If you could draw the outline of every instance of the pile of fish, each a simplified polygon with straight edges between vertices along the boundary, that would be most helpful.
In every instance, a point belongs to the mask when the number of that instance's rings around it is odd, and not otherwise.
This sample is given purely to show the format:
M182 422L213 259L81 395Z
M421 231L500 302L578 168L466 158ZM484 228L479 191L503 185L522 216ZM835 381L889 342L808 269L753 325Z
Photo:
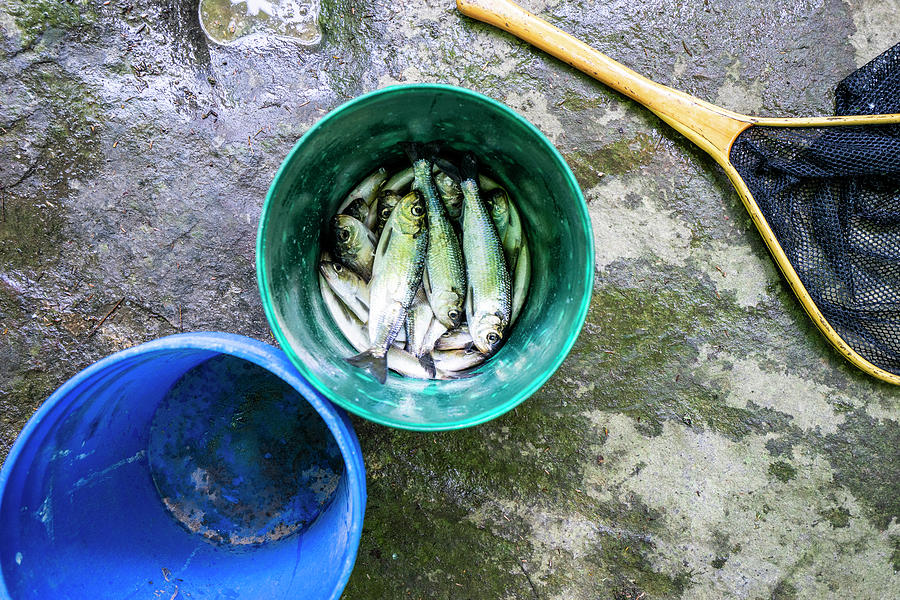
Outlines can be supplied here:
M497 352L504 342L524 303L530 279L530 260L522 222L517 209L502 186L478 172L475 157L467 153L458 165L438 157L434 147L409 144L404 146L413 166L391 175L382 167L355 186L331 221L330 252L323 252L319 265L320 285L323 300L338 328L360 354L346 359L384 383L389 369L405 376L427 379L453 379L471 376L469 372Z

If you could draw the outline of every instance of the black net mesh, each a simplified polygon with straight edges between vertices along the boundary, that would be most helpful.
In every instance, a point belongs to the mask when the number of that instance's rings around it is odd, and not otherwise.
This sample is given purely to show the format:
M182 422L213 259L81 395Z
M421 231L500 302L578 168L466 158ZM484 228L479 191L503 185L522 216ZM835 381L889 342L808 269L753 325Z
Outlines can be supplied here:
M750 127L735 140L729 159L748 186L774 234L816 305L845 342L868 362L900 376L900 125L838 126L810 128ZM836 115L900 113L900 43L843 80L836 88Z

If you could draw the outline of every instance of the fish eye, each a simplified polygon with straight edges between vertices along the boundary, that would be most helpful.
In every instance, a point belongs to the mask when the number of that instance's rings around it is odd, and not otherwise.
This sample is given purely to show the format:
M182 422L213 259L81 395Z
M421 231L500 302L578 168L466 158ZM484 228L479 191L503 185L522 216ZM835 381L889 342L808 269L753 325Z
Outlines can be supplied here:
M386 219L390 216L391 212L391 207L386 206L382 209L381 213L381 217L385 219Z
M333 268L336 273L341 273L343 269L343 266L339 263L333 263Z
M460 314L456 309L451 309L448 313L448 317L453 321L455 321L459 318Z
M493 345L493 344L497 343L500 339L500 335L497 333L492 331L487 334L486 338L489 343Z
M341 229L340 231L339 229L338 237L340 241L345 241L349 240L350 236L350 234L349 230L345 229Z
M412 214L417 217L423 215L424 213L424 208L421 204L417 204L412 207Z

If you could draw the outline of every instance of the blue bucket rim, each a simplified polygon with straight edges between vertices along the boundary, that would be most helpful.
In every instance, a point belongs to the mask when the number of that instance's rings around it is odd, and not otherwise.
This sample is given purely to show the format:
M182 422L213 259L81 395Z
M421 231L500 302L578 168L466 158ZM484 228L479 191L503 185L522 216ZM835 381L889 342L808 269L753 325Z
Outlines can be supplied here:
M224 332L195 332L170 335L114 353L90 365L70 378L46 399L21 430L0 470L0 512L2 512L7 484L13 468L29 439L41 421L79 385L96 374L118 363L140 354L162 350L192 349L226 354L247 360L266 369L290 385L313 406L335 438L344 459L347 474L352 516L350 541L338 584L330 598L338 600L349 579L355 563L362 531L367 493L361 446L345 411L329 401L306 381L281 349L248 337ZM12 600L2 573L0 568L0 600Z

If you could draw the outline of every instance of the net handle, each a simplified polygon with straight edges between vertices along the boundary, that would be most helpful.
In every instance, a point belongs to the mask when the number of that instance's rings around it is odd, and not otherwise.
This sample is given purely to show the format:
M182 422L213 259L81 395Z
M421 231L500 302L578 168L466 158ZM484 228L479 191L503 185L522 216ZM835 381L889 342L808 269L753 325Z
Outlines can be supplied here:
M721 165L736 189L753 221L789 284L812 320L835 348L859 369L879 379L900 386L900 377L876 366L861 356L840 337L815 304L780 245L746 184L730 161L731 146L739 134L753 124L775 127L816 127L834 125L866 125L900 123L900 114L820 117L810 118L759 118L734 113L680 91L653 82L525 10L510 0L457 0L457 7L463 14L502 29L556 57L645 106L708 153Z
M648 79L524 9L510 0L457 0L457 9L465 15L502 29L552 55L643 105L704 150L723 166L730 164L729 157L732 144L738 135L752 124L771 126L811 126L900 123L900 114L839 117L797 118L757 118L733 112Z
M648 79L531 13L510 0L457 0L457 7L463 14L502 29L565 62L643 105L717 159L727 160L731 144L738 134L749 125L750 119Z

